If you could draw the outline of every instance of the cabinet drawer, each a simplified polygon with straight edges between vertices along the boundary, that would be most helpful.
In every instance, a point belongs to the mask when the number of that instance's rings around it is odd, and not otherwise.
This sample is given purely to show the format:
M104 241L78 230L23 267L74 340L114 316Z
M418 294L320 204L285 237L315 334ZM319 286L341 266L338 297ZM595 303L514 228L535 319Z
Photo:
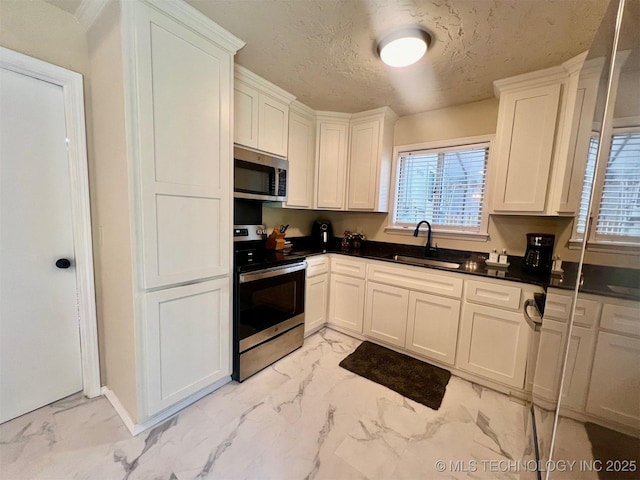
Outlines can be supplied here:
M307 269L306 273L307 279L321 274L329 273L329 258L325 255L317 256L309 257L306 259L307 263Z
M461 278L457 278L441 274L434 273L429 269L418 267L394 267L376 264L368 265L367 280L407 288L413 290L439 295L460 298L462 293L462 288L463 282Z
M338 255L331 258L331 272L346 275L357 278L364 279L366 274L366 263L361 260L357 260Z
M550 318L567 321L571 315L572 296L559 295L555 294L547 294L545 305L545 311L544 316ZM579 298L576 307L574 323L583 326L591 328L595 327L597 320L600 316L601 304L596 301Z
M640 336L640 305L636 304L622 305L604 304L602 315L600 328L624 335Z
M521 297L521 288L507 285L499 285L490 283L475 281L467 281L466 298L469 301L482 304L515 310L519 309Z

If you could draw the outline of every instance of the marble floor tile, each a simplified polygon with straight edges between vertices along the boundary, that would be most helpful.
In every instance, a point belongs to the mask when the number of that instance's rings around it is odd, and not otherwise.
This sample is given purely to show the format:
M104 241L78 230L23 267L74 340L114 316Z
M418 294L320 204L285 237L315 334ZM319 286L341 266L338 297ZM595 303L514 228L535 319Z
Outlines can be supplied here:
M358 347L360 341L329 329L324 329L306 339L302 348L240 384L234 382L226 385L151 430L132 438L105 397L88 400L76 395L0 425L0 478L5 479L164 479L168 480L213 479L333 479L527 478L516 474L465 470L471 461L520 459L527 453L526 408L503 395L453 376L450 380L440 409L435 411L339 367L339 362ZM435 469L438 460L446 461L447 467L443 473Z

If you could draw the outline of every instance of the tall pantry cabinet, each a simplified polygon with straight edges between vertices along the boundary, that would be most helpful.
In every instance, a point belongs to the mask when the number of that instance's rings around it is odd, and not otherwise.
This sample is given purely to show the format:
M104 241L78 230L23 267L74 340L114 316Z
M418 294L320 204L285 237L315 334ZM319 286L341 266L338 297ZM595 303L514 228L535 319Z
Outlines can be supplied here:
M232 141L233 56L243 43L182 1L157 2L132 0L109 3L88 32L92 72L90 90L93 132L95 200L94 219L98 234L98 300L101 332L102 378L106 394L133 432L143 429L230 380L231 313Z

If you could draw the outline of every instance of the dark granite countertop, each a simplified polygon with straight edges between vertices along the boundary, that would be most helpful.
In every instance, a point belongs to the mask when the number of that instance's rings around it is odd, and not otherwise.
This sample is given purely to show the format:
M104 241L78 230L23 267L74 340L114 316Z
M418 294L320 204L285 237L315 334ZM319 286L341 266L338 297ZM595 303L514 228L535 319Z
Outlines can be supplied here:
M533 273L522 269L522 257L510 256L508 269L498 269L485 266L486 253L445 249L439 248L430 258L453 261L461 264L460 268L455 269L436 266L421 266L425 268L506 280L540 286L546 289L550 287L573 290L576 284L578 264L573 262L563 262L563 276ZM640 300L640 270L625 268L590 265L584 264L583 269L582 282L580 292L625 299ZM360 249L345 251L341 249L339 238L334 238L326 251L314 245L309 237L288 238L293 243L292 253L304 256L310 256L325 253L338 253L359 258L387 261L395 264L404 263L392 260L393 254L417 257L424 257L424 247L418 246L372 241L364 242Z

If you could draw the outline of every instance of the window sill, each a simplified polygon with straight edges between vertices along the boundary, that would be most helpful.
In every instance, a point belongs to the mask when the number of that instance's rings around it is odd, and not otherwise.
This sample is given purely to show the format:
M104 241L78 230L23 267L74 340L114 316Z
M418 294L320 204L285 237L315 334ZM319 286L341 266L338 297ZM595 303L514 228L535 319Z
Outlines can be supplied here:
M587 242L586 250L589 252L625 254L637 255L640 251L640 244L605 242L600 241L598 242ZM568 248L571 250L580 250L582 247L582 240L578 239L569 240Z
M453 239L471 241L485 242L488 241L489 237L488 233L481 233L454 231L432 230L432 238ZM412 235L416 227L388 226L384 228L385 233L396 235ZM426 237L426 231L421 229L418 236Z

